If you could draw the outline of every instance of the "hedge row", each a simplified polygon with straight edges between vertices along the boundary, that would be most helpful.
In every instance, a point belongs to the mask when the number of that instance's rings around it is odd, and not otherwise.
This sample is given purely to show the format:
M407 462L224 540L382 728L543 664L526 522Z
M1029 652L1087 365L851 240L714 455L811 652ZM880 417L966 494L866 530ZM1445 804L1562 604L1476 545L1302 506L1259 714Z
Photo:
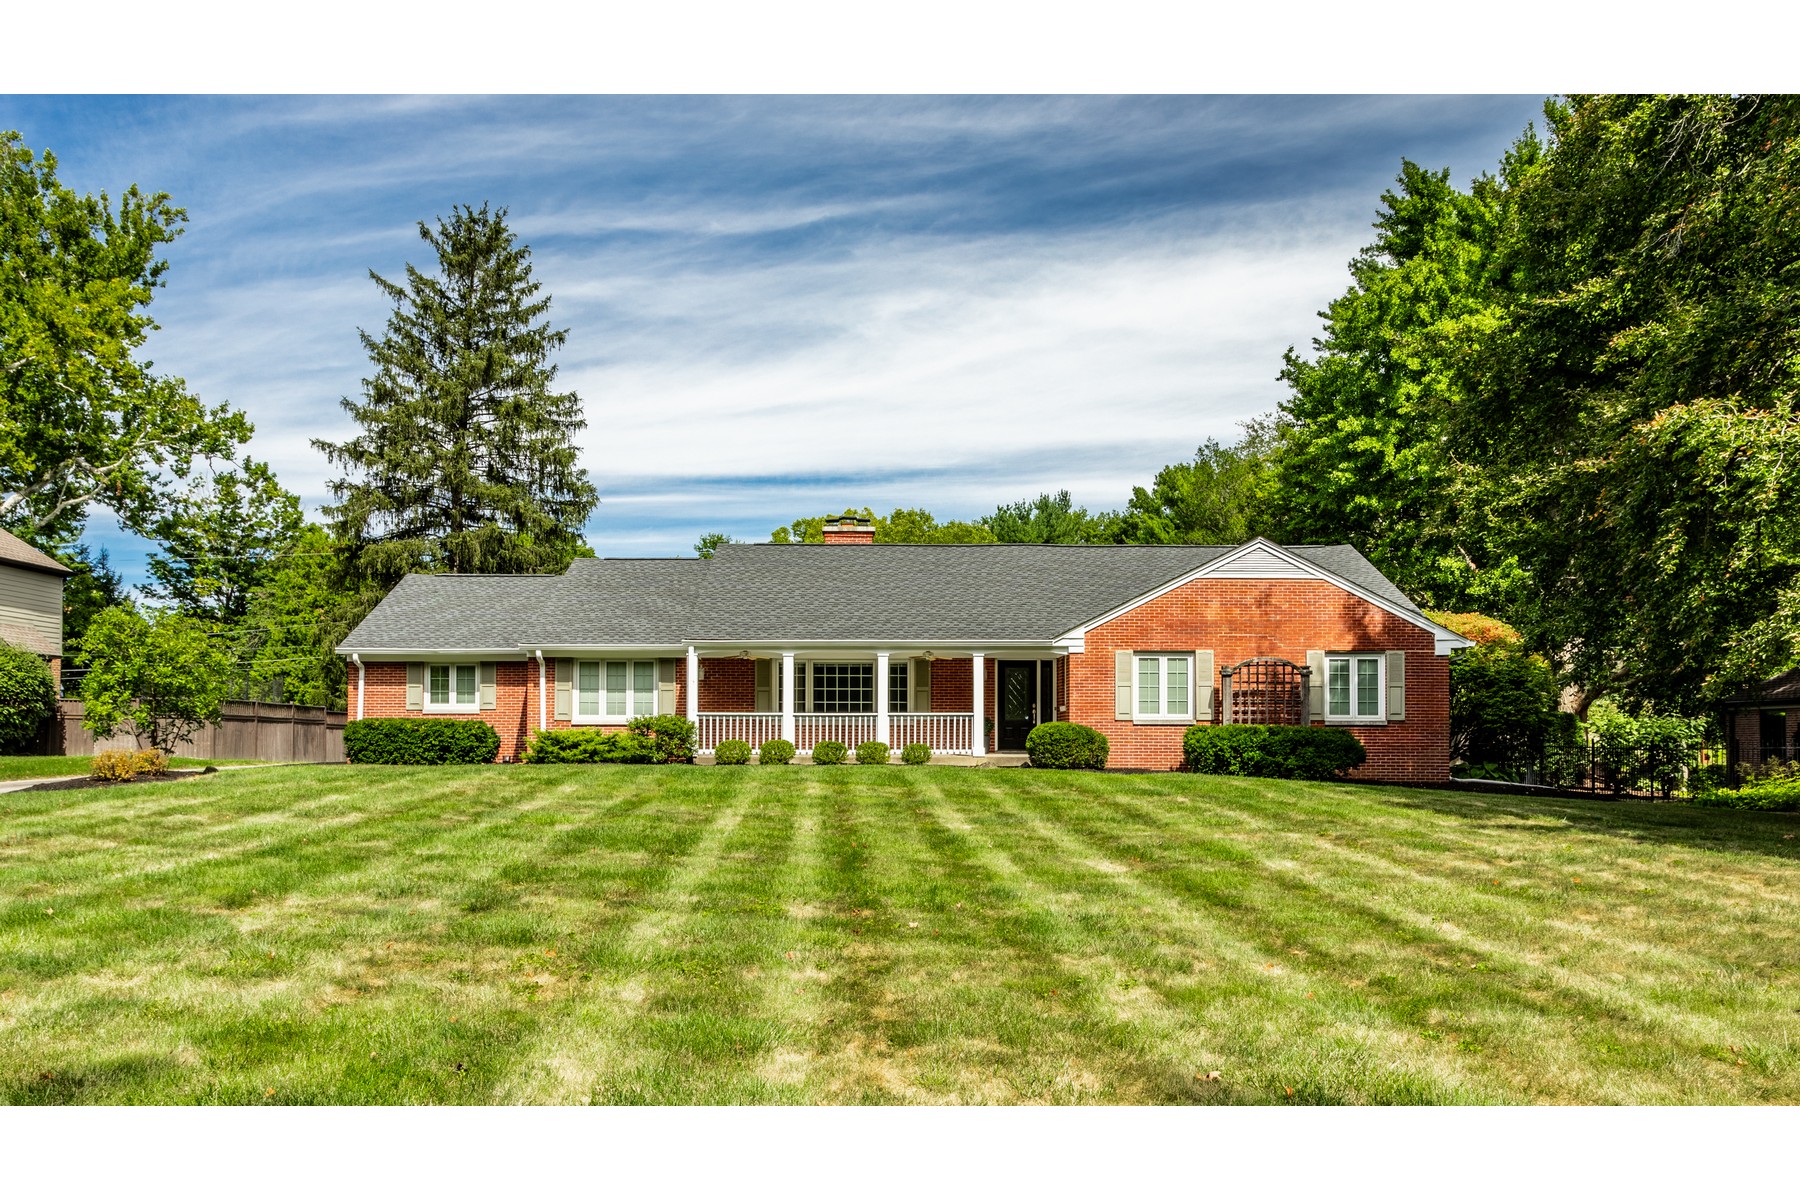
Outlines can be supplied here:
M420 718L368 718L347 722L344 732L345 757L352 763L400 765L437 765L493 762L501 741L495 729L485 721Z
M1184 769L1198 773L1306 780L1330 780L1366 762L1366 751L1361 741L1345 729L1305 726L1232 724L1192 726L1183 737Z
M569 763L659 763L692 762L697 736L695 724L678 715L666 714L662 716L633 718L622 730L592 727L543 731L533 736L523 756L525 762L536 764Z

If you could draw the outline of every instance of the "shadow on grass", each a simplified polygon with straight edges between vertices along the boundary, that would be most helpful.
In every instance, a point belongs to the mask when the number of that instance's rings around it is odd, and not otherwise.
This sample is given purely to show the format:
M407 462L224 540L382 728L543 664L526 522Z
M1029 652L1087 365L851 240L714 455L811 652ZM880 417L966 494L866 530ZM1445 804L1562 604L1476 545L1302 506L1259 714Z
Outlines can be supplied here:
M1402 793L1389 791L1385 799L1396 806L1432 811L1480 823L1493 823L1497 817L1508 821L1555 819L1585 833L1615 837L1637 843L1800 860L1800 815L1700 808L1676 802L1658 803L1636 800L1579 800L1551 797L1423 791Z

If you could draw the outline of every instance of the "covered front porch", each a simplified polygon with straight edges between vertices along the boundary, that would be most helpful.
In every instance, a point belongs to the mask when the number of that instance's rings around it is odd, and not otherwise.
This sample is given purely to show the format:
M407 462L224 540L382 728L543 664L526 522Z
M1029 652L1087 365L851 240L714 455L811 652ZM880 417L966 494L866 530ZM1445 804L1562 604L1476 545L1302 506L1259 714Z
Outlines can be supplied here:
M798 648L698 645L687 648L684 714L697 725L699 754L711 754L723 740L742 740L756 750L766 741L779 738L793 743L799 755L809 756L821 742L838 742L850 748L871 740L886 743L895 758L906 745L924 744L935 754L979 760L996 753L1022 753L1029 728L1056 717L1060 653L1047 647L988 650L949 648L870 649L847 646Z

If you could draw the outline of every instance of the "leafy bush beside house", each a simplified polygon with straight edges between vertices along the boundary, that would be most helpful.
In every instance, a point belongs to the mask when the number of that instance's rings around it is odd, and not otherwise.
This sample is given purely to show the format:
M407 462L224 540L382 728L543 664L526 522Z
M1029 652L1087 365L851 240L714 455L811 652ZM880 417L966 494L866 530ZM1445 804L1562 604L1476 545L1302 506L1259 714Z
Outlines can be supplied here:
M1628 789L1645 788L1669 797L1694 763L1704 737L1705 719L1656 714L1653 708L1648 708L1640 715L1630 715L1609 699L1602 698L1589 707L1587 730L1592 740L1596 765L1602 770L1612 791L1616 794Z
M854 755L855 761L860 765L884 765L889 762L891 754L889 744L871 739L855 746Z
M1345 729L1304 726L1234 724L1190 727L1183 739L1184 769L1198 773L1321 781L1337 778L1366 761L1366 749L1355 736Z
M26 752L33 748L47 718L55 711L57 699L54 679L47 663L36 653L0 642L0 753Z
M645 739L651 746L651 761L658 763L693 763L698 739L697 727L694 723L677 714L665 714L657 716L637 717L630 720L626 726L627 732Z
M811 757L814 764L824 766L844 764L849 751L844 743L833 741L821 741L814 746Z
M727 739L718 743L714 752L715 766L732 766L747 765L751 760L752 749L748 742L740 739Z
M1111 749L1107 738L1096 730L1078 723L1058 721L1039 724L1028 733L1026 741L1027 755L1032 766L1044 769L1098 770L1105 767Z
M768 740L762 743L758 752L758 758L761 765L784 765L792 762L796 753L796 748L793 742L778 738Z
M472 720L446 720L426 718L370 718L348 721L343 735L347 761L360 764L415 765L479 764L493 762L500 745L499 734L487 722Z

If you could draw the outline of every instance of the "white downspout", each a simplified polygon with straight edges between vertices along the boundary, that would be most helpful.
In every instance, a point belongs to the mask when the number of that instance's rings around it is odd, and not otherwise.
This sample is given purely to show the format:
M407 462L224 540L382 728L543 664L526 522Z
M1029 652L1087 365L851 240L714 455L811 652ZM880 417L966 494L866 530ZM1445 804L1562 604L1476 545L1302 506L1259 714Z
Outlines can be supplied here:
M547 699L545 691L546 683L546 671L544 658L541 649L534 651L539 669L539 717L538 726L541 733L547 729Z
M357 653L352 653L351 658L356 665L358 670L356 720L362 720L364 715L364 695L366 688L365 680L366 676L365 666Z

